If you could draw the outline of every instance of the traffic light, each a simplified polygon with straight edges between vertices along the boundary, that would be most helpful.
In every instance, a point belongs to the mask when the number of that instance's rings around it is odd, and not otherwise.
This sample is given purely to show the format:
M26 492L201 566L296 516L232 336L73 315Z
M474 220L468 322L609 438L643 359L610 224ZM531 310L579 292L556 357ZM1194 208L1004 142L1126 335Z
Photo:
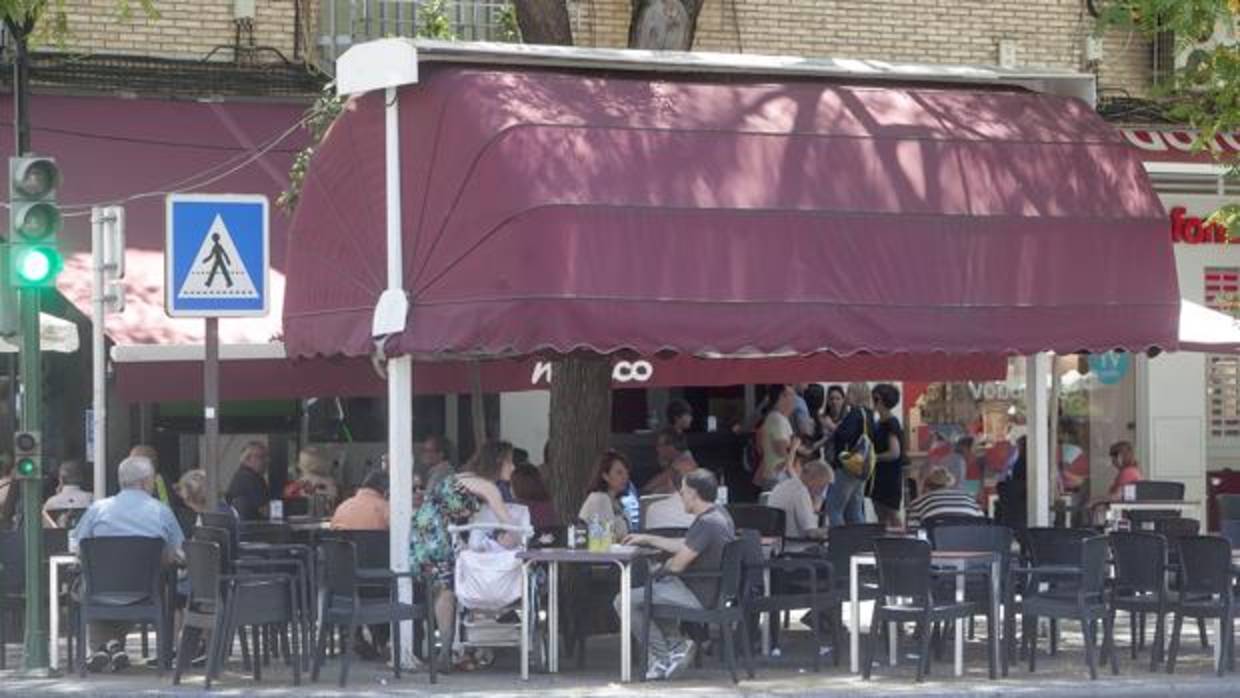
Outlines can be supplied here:
M41 452L40 437L38 432L24 431L15 434L14 441L15 470L18 478L38 479L42 477L41 468Z
M35 288L52 286L63 265L57 239L62 223L57 197L60 180L60 172L54 160L46 157L28 156L10 158L9 284L17 288Z

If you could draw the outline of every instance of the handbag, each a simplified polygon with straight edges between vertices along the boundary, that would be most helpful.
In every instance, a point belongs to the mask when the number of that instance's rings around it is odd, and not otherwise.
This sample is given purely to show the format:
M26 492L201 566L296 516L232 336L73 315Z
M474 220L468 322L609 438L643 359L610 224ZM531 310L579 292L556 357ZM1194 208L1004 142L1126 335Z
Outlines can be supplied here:
M870 432L870 417L862 407L863 432L851 449L840 453L839 459L846 472L855 478L866 481L874 472L877 459L876 452Z

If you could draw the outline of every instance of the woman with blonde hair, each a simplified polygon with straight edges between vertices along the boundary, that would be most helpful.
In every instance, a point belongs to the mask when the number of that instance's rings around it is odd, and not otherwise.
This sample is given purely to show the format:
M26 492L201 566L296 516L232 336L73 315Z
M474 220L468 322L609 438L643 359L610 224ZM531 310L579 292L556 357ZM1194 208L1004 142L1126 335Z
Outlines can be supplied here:
M863 382L854 382L847 385L843 407L827 448L835 475L825 498L831 526L864 523L864 506L865 486L869 473L852 474L841 460L841 454L849 454L864 450L863 443L868 437L871 449L874 430L874 416L869 408L870 392L868 384Z

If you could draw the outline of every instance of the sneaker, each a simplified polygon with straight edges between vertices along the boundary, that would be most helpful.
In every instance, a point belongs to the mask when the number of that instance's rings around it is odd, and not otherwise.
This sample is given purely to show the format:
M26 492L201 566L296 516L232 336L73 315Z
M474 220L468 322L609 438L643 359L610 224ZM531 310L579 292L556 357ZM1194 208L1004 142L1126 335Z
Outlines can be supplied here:
M657 681L666 679L670 666L666 660L652 656L648 658L648 667L645 679L648 681Z
M684 673L691 665L695 656L696 645L693 640L684 640L675 646L669 652L668 661L669 665L666 675L666 679L672 679Z
M110 666L111 657L105 650L100 650L93 653L86 662L87 669L92 673L100 673Z
M122 650L111 655L109 666L111 672L115 673L123 671L130 667L130 661L127 655Z

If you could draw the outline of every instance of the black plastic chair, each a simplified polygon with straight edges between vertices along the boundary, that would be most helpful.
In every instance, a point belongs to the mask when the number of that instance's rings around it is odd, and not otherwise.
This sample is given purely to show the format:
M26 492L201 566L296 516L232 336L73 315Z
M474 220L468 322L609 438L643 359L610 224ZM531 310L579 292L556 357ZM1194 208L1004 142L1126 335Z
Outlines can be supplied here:
M1074 566L1080 564L1080 553L1077 546L1082 540L1097 535L1092 529L1078 528L1031 527L1016 531L1021 550L1022 565L1036 567ZM1049 588L1040 593L1073 595L1078 580L1069 576L1042 580ZM1058 620L1051 619L1050 653L1053 657L1058 651ZM1023 594L1023 590L1028 588L1030 580L1027 576L1017 575L1014 579L1014 591ZM1028 648L1028 638L1022 638L1022 647Z
M786 533L786 518L787 514L783 509L757 504L735 504L727 504L727 511L731 515L736 530L744 529L757 531L762 538L778 538L781 542L776 549L782 551L782 543Z
M1146 480L1133 483L1134 493L1134 501L1183 501L1185 494L1185 486L1183 482ZM1180 511L1173 509L1159 510L1143 510L1126 512L1126 517L1131 523L1134 528L1141 528L1160 519L1179 517Z
M173 683L177 685L204 632L209 636L205 685L209 689L221 666L226 645L238 627L252 626L256 646L259 626L294 624L297 613L293 577L287 574L226 574L227 562L218 543L193 539L185 544L190 587L190 594L186 605ZM288 659L293 671L294 685L300 685L300 644L294 634ZM261 680L262 661L253 661L252 668L255 681Z
M1174 611L1174 622L1167 664L1167 673L1174 673L1180 642L1183 620L1187 618L1197 618L1201 622L1208 618L1220 618L1221 624L1219 642L1220 660L1216 669L1219 677L1223 675L1225 661L1228 668L1234 669L1234 577L1230 546L1224 538L1210 536L1191 536L1178 539L1181 578Z
M653 603L653 589L654 575L647 574L644 594L645 622L643 629L642 676L649 670L650 625L657 620L677 621L719 627L723 643L723 658L735 684L739 681L736 671L736 625L740 628L741 644L747 675L752 679L754 675L747 615L741 599L743 570L746 543L744 536L726 545L723 552L719 571L688 571L677 575L682 579L714 579L719 581L716 597L709 608L694 608Z
M1151 612L1155 615L1155 632L1150 660L1150 670L1154 671L1162 658L1166 637L1165 618L1171 607L1171 601L1167 586L1168 542L1162 535L1143 532L1116 532L1109 536L1114 565L1114 576L1112 582L1111 612L1124 611L1130 613L1131 643L1131 657L1136 660L1138 649L1143 644L1144 617Z
M1220 535L1227 540L1233 549L1240 548L1240 519L1224 519L1220 521Z
M939 602L934 595L934 580L948 575L955 577L959 572L937 572L931 569L931 544L919 539L881 537L873 542L879 579L878 594L870 624L870 635L863 668L863 677L868 680L871 676L874 658L880 648L880 630L887 622L914 622L920 641L916 681L920 682L929 668L931 630L932 624L953 621L963 621L973 611L974 605L967 602ZM994 672L995 658L992 651L990 658L992 674Z
M1013 574L1028 574L1031 578L1022 601L1024 637L1029 644L1029 672L1035 671L1037 648L1037 621L1039 617L1077 620L1081 624L1086 657L1091 679L1097 679L1097 665L1095 657L1096 624L1100 619L1104 625L1103 658L1109 657L1113 674L1118 674L1118 661L1113 638L1113 614L1109 609L1106 588L1108 544L1104 536L1095 536L1064 544L1069 549L1056 556L1062 560L1071 560L1071 564L1042 564L1029 568L1013 568ZM1043 592L1039 588L1042 582L1052 582L1051 591Z
M987 552L1000 556L1000 592L999 603L1003 603L1009 596L1005 587L1009 581L1014 533L1008 527L984 521L980 525L976 519L952 525L943 524L937 525L928 533L934 550L972 552ZM998 619L991 618L991 586L988 579L966 578L965 591L965 600L973 604L975 608L969 618L971 627L975 615L986 615L988 623L988 633L997 633ZM1015 611L1007 614L1004 631L1009 636L1015 631ZM1005 651L1002 661L1005 672L1009 659ZM948 581L954 590L954 579Z
M1229 520L1240 520L1240 494L1217 494L1215 497L1218 519L1221 522Z
M832 606L838 591L832 588L833 571L830 561L809 556L786 557L767 559L763 556L760 541L756 534L740 536L744 549L741 589L758 592L741 595L748 616L755 618L763 613L772 614L810 608L809 621L814 640L813 659L814 672L821 671L821 626L824 612ZM839 622L834 623L833 649L837 663L841 647ZM774 575L771 594L762 594L763 576L767 571ZM750 638L746 637L741 641L748 642Z
M416 578L417 572L394 573L389 570L367 570L365 578L359 576L356 544L351 541L331 538L319 542L324 558L324 596L321 616L323 627L318 636L318 646L312 671L312 681L317 681L326 650L327 625L343 626L341 668L338 684L343 687L347 684L350 656L347 646L356 626L391 623L394 676L399 679L401 670L401 644L399 623L403 621L425 621L427 638L434 637L434 607L431 585L425 585L425 599L423 604L405 604L398 601L396 580L403 578ZM371 599L359 595L359 588L367 584L372 585L381 580L388 583L391 591L389 599ZM432 684L437 681L435 663L432 659L429 663L429 679Z
M156 629L157 661L161 673L167 665L167 642L171 633L168 606L164 591L162 561L166 543L162 538L130 537L89 537L80 541L81 578L82 582L77 615L78 622L77 659L80 678L86 676L85 654L88 624L97 621L122 621L153 623Z

